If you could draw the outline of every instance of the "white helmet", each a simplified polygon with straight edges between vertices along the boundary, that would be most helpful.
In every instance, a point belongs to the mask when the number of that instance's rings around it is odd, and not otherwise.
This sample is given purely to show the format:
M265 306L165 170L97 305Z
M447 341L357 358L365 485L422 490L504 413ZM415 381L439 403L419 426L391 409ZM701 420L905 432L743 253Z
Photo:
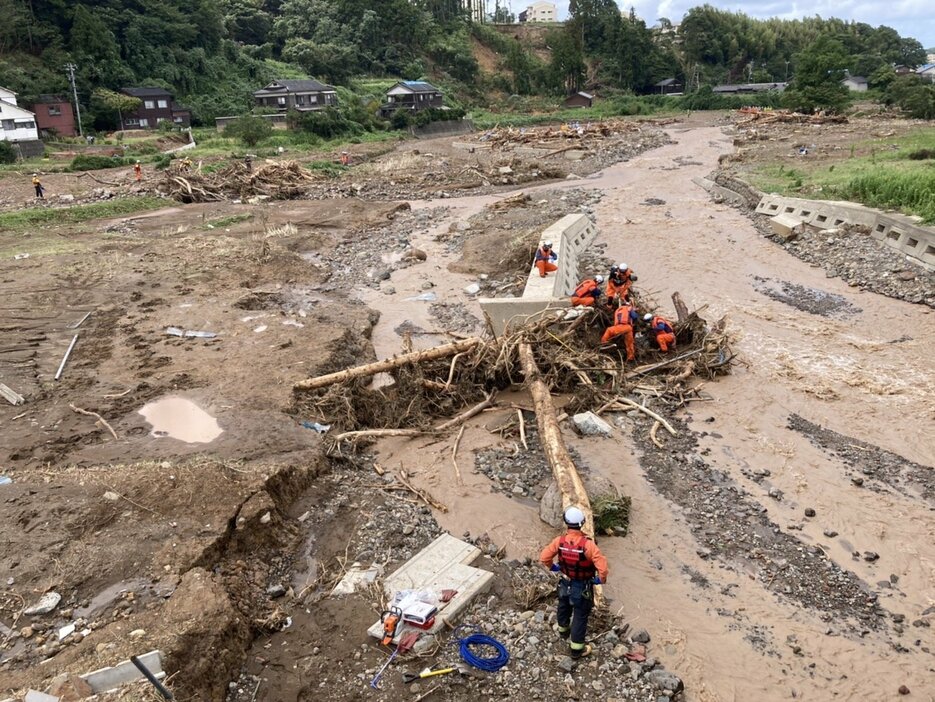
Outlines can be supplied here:
M542 243L542 247L551 249L553 245L554 244L550 241L545 241Z
M646 322L651 322L653 316L651 313L647 313L643 316L643 320Z
M580 529L584 524L585 520L585 516L582 510L577 507L573 506L566 509L564 513L564 521L567 526Z
M618 266L619 270L623 271L627 271L629 266L625 263L619 263Z
M611 274L619 270L619 266L617 264L613 264L610 266L610 270Z
M601 275L596 275L594 279L597 284L602 284L604 281L604 277Z

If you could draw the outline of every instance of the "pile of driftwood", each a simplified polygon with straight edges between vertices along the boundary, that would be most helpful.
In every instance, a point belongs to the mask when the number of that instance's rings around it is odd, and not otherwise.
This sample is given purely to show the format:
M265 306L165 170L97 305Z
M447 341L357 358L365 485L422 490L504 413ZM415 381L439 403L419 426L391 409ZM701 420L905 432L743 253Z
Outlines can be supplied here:
M500 336L472 337L308 379L294 385L297 412L334 425L328 439L334 452L380 437L438 435L452 430L497 403L497 392L515 384L525 384L532 396L541 445L562 496L563 508L574 504L586 512L586 530L593 536L593 518L590 499L564 442L560 426L567 413L590 410L598 414L606 411L637 410L656 420L650 435L658 447L657 429L677 433L665 417L645 407L640 398L648 395L674 408L699 397L702 380L728 372L733 358L723 319L711 327L696 313L690 313L677 293L672 297L680 319L675 325L679 352L667 355L645 351L651 362L638 365L626 364L618 351L601 351L598 338L607 322L605 310L593 309L567 321L565 311ZM378 373L391 374L394 383L375 388L371 380ZM553 392L570 396L559 415L552 398ZM517 425L524 444L522 412ZM453 457L456 453L461 433L454 441ZM438 418L455 415L442 422Z
M318 182L322 178L294 161L268 162L255 167L244 162L237 162L215 171L208 173L197 171L186 173L167 171L164 180L157 186L160 192L181 202L188 203L240 200L245 201L255 198L277 200L294 198L303 194L311 183Z
M519 144L544 147L570 141L577 142L591 138L606 138L625 133L639 131L641 125L632 121L610 119L598 121L583 121L558 125L551 125L524 127L495 127L476 136L475 141L490 144L494 147L501 148L507 145Z
M822 124L848 124L847 116L840 114L826 114L822 112L814 114L805 114L784 110L767 110L746 108L738 112L748 116L744 119L738 122L738 126L742 126L755 123L759 125L777 123Z
M606 311L590 310L570 321L559 318L568 310L556 311L557 315L520 328L505 335L464 338L439 347L408 353L296 383L296 409L303 417L334 425L332 440L374 438L391 432L413 435L447 429L438 418L451 416L486 402L492 404L497 391L528 381L528 354L520 352L525 346L532 355L539 375L552 391L571 396L565 407L567 412L613 410L644 394L660 398L677 408L698 397L700 381L728 371L731 363L730 340L722 320L710 327L697 313L689 313L676 294L679 321L674 324L678 341L677 351L665 355L643 344L640 365L624 363L624 354L616 349L609 351L600 349L600 336L609 322ZM370 380L378 373L390 373L393 382L375 388Z

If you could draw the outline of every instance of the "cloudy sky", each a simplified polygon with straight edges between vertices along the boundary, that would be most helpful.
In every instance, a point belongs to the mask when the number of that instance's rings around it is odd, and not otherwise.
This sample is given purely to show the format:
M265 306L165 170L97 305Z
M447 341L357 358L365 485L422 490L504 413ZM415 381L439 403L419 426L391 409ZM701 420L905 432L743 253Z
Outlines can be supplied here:
M708 4L725 10L739 11L756 18L778 17L783 18L796 18L818 15L824 18L835 17L863 22L875 26L883 24L895 28L902 36L916 37L926 48L935 47L935 0L892 0L885 2L878 0L748 0L744 2L734 2L722 0L708 0ZM637 14L652 26L658 17L667 17L676 24L691 7L704 4L704 0L617 0L621 7L628 10L631 6L635 7ZM559 19L567 17L568 0L551 0L558 5ZM516 13L530 3L526 0L510 0Z

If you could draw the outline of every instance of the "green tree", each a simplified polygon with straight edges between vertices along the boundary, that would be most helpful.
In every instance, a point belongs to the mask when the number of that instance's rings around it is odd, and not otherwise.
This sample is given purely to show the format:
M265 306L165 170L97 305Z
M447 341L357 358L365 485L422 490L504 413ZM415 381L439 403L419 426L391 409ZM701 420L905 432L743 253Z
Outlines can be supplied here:
M17 154L13 147L9 142L4 140L5 141L0 141L0 164L9 164L14 163L17 159Z
M141 106L142 101L138 98L101 87L94 90L92 94L92 100L100 106L113 112L117 112L120 129L124 129L123 115L136 110Z
M810 112L817 108L841 111L850 101L848 88L842 84L849 59L841 42L826 35L810 45L796 57L796 72L791 87L784 96L784 102L792 108Z
M259 115L247 114L239 117L231 123L225 129L225 135L238 138L247 146L254 146L258 143L272 134L273 127L270 121Z
M557 30L549 36L549 43L552 48L552 53L549 68L550 82L553 89L558 92L570 93L579 90L585 76L585 66L580 44L572 33L561 30Z

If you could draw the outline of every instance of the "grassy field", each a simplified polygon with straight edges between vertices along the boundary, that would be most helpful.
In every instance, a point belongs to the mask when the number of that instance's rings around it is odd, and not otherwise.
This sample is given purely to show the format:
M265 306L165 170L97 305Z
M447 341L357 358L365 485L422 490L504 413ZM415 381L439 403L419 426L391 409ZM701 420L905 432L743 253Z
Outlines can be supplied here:
M138 197L136 198L120 198L107 201L61 208L53 207L40 207L0 213L0 230L17 232L50 225L63 225L76 224L96 219L118 217L169 206L172 202L156 197Z
M869 140L853 146L848 154L834 163L822 162L810 163L806 158L794 167L779 165L764 166L749 175L750 182L760 190L791 196L825 199L850 200L874 207L899 211L920 216L928 224L935 223L935 128L925 127L914 131L901 138L888 138Z

